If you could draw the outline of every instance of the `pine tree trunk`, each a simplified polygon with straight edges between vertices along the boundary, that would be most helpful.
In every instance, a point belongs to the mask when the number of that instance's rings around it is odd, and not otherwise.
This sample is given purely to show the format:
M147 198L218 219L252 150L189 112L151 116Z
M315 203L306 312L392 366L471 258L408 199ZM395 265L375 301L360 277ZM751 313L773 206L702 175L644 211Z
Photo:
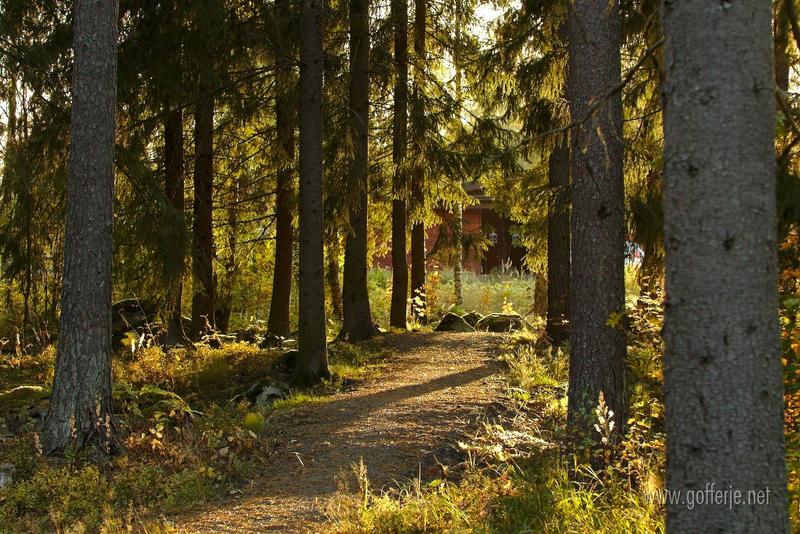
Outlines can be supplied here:
M213 140L214 98L210 94L200 98L195 111L195 162L193 180L194 186L193 221L193 286L191 338L196 341L215 327L214 311L215 307L213 267L214 245L212 222L213 184Z
M425 186L425 166L423 150L425 131L424 103L422 96L423 70L426 59L426 31L427 9L426 0L416 0L415 7L414 48L418 63L414 81L412 107L414 129L415 163L412 173L411 191L414 219L411 234L411 284L412 314L417 322L426 323L427 314L425 302L426 262L426 236L424 220L425 208L424 190Z
M774 17L773 26L773 42L774 64L775 82L778 88L784 91L788 91L789 81L790 64L789 51L789 17L786 0L776 2L777 9Z
M617 0L575 0L569 18L569 59L568 92L572 121L584 121L572 131L571 167L572 183L572 231L570 355L568 425L573 430L597 440L601 437L593 428L595 411L601 392L609 409L613 411L618 436L627 421L625 389L625 338L621 328L608 323L624 312L624 206L622 116L621 96L619 92L609 95L610 90L621 83L620 32ZM598 98L605 98L595 114L587 116L589 105Z
M755 505L707 505L691 507L667 502L667 532L788 532L785 456L783 437L783 393L778 322L775 163L775 101L769 2L730 2L722 6L698 0L664 3L663 10L667 73L663 92L664 108L665 160L664 197L666 258L665 383L667 446L667 489L684 492L713 489L739 491L769 491L767 501Z
M237 256L239 225L237 206L239 205L239 180L235 174L230 179L229 204L227 211L227 256L225 264L225 276L222 284L217 284L215 288L215 327L218 332L229 332L232 309L233 291L238 269Z
M454 234L455 258L453 266L454 280L454 303L460 310L463 306L463 205L459 202L454 209ZM459 55L456 49L454 53L453 61L455 70L454 78L456 103L458 107L458 117L461 118L462 96L462 74ZM462 26L461 3L456 1L455 26L456 40L460 45ZM464 183L460 183L462 189Z
M340 338L355 342L371 338L376 332L372 321L367 282L367 236L369 165L368 156L369 116L369 0L350 0L350 82L349 95L350 117L349 128L354 152L348 192L353 200L349 207L350 230L346 237L343 282L343 325Z
M292 220L295 142L294 137L294 108L291 95L293 91L292 57L287 22L290 16L289 0L278 0L276 4L277 10L277 19L276 28L279 33L278 37L277 64L276 127L279 144L283 152L280 156L280 167L277 179L275 257L271 302L268 328L271 333L279 336L288 337L290 330L290 306L292 279L293 249L293 237Z
M407 329L408 291L408 270L406 246L407 218L406 192L407 186L407 166L406 161L407 145L408 104L408 0L391 0L391 15L394 27L394 51L397 76L394 88L393 157L394 171L393 190L395 196L392 205L392 296L390 314L390 326L402 329Z
M184 236L184 222L185 194L183 114L181 108L166 112L164 136L165 148L165 192L168 201L178 216L174 223L179 226L173 235ZM168 293L166 310L167 322L167 345L175 345L186 341L186 335L183 330L182 313L183 274L185 269L184 258L182 253L180 257L180 264L175 271L176 276ZM175 246L182 246L181 242Z
M564 190L569 187L569 139L563 136L555 145L549 159L548 178L548 186L555 192L557 201L551 204L548 216L547 239L547 273L548 285L546 333L555 346L561 345L569 340L570 253L570 209L566 202L558 202L563 196Z
M535 283L534 290L533 308L532 309L533 315L537 317L545 318L546 316L548 306L547 302L548 296L548 281L545 275L539 271L535 271L533 275Z
M329 287L332 313L340 322L343 318L342 292L340 280L339 258L340 250L339 237L337 233L329 242L327 261L327 278Z
M459 203L454 210L455 223L455 233L454 237L455 245L455 258L453 267L454 275L454 297L455 305L459 308L463 307L463 214L463 206Z
M330 377L327 358L324 276L323 159L323 112L322 103L323 81L323 0L301 0L300 90L299 119L300 132L299 137L299 271L298 286L299 294L298 359L293 378L299 384L315 383L321 379Z
M109 453L116 448L111 407L111 332L115 126L118 4L114 1L76 0L74 22L74 64L72 86L72 120L64 252L65 265L61 315L55 376L50 404L41 437L44 452L51 454L92 446Z

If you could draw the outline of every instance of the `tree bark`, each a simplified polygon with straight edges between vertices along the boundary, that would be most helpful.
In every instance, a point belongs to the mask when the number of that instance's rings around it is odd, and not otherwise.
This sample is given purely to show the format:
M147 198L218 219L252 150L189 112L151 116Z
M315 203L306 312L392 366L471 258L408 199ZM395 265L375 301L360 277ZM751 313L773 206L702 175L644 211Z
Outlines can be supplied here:
M425 213L425 165L423 151L425 128L424 104L422 92L422 87L424 75L423 71L426 59L426 29L427 9L426 0L417 0L415 4L414 45L417 63L413 90L412 111L414 118L414 142L416 162L413 169L411 186L413 221L411 236L411 282L412 314L417 322L426 323L427 314L425 296L426 270L426 236L424 219Z
M299 120L300 133L299 174L299 296L298 359L293 378L296 383L303 384L315 383L330 376L327 357L324 276L323 157L323 112L322 103L323 81L323 0L301 0L300 91Z
M44 452L51 454L93 446L107 453L116 449L111 406L111 324L113 233L114 164L118 6L117 1L76 0L74 22L74 62L72 86L73 99L69 172L68 178L62 304L55 376L49 410L45 420L41 438Z
M580 122L571 135L572 215L572 231L570 355L568 427L598 441L601 436L594 430L595 412L601 392L609 409L614 412L616 436L620 435L627 420L627 405L625 393L625 338L621 327L612 325L624 312L624 206L622 116L621 94L610 90L621 83L620 32L617 0L575 0L569 15L569 56L568 95L572 120ZM587 116L589 105L598 98L606 99L593 115Z
M408 270L406 246L407 218L406 192L407 186L407 166L406 161L407 149L408 104L408 0L391 0L391 15L394 27L394 44L395 66L397 73L394 89L393 157L394 169L393 185L394 195L392 206L392 296L390 314L390 326L402 329L407 329L408 291Z
M548 178L548 186L555 192L556 200L550 205L547 230L547 277L548 283L546 332L554 346L561 345L569 340L570 253L570 206L565 202L559 202L565 189L569 187L569 142L567 137L562 137L555 145L549 159Z
M327 270L327 278L329 287L332 313L340 322L343 318L342 292L340 280L340 273L339 262L340 246L338 233L335 233L329 243L328 249Z
M193 178L194 192L193 215L193 288L191 332L191 338L196 341L215 327L214 311L215 307L213 270L214 242L212 223L213 191L213 141L214 97L210 95L203 95L198 103L195 112L195 162Z
M183 114L181 108L173 110L167 110L164 133L165 151L165 191L167 199L177 216L174 223L178 228L173 235L184 236L185 183L184 164L184 145ZM167 345L174 345L184 342L187 336L183 330L182 314L183 275L185 268L184 256L181 252L179 256L180 264L175 271L176 275L168 292L166 311L167 329ZM182 241L175 246L183 246Z
M240 199L239 192L239 181L237 176L233 175L230 180L229 203L227 210L227 256L225 264L225 276L222 283L215 284L215 329L221 332L228 332L230 328L230 321L233 303L233 292L238 271L238 265L236 256L238 247L239 221L237 208Z
M354 152L350 176L349 191L352 201L349 207L350 228L346 238L343 283L343 326L339 337L354 342L370 339L375 333L371 314L367 282L367 236L369 169L368 151L369 127L369 0L350 0L350 75L349 98L350 114L349 129Z
M454 279L454 303L459 309L463 307L463 257L464 253L463 246L463 204L459 202L454 209L454 231L455 259L453 267ZM458 50L454 50L453 62L455 71L454 78L456 103L458 107L458 118L461 119L462 93L461 87L462 83L462 73L459 58ZM455 24L456 40L460 47L462 26L461 3L456 1L455 11ZM463 188L463 180L459 179L462 190Z
M279 169L277 179L275 257L271 302L268 329L273 334L286 337L290 334L290 305L292 280L293 248L293 234L292 221L295 143L294 136L294 105L292 98L294 80L292 72L292 48L290 42L290 32L286 22L289 18L290 10L289 0L277 0L276 5L277 10L276 31L277 35L276 126L278 141L281 149Z
M667 502L667 532L788 532L785 456L783 437L783 393L778 318L775 157L773 148L775 107L770 5L766 2L731 2L720 6L699 0L683 0L662 5L667 72L664 88L665 177L664 181L666 268L665 347L664 359L667 443L667 489L684 492L717 489L729 491L769 491L768 500L757 505L688 507L677 503Z
M773 46L775 82L778 88L784 91L788 91L789 83L790 59L788 54L789 44L789 15L786 2L788 0L782 0L777 3L777 9L774 17L773 26L773 36L774 42Z

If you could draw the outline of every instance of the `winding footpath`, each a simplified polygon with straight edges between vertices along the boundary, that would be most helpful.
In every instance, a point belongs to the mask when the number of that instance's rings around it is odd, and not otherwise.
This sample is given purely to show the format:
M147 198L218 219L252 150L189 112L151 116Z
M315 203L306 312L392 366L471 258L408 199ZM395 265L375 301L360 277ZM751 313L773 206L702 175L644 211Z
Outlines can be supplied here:
M311 532L325 520L325 503L337 492L337 479L351 474L351 465L363 459L372 488L380 488L399 480L408 480L426 467L437 453L464 433L473 430L486 411L497 399L501 387L497 357L503 337L497 334L410 333L380 337L374 344L387 354L379 375L360 384L352 391L340 393L323 403L300 407L291 413L291 423L281 426L281 444L272 456L264 473L239 495L222 504L214 504L177 520L176 531L189 533L216 532Z

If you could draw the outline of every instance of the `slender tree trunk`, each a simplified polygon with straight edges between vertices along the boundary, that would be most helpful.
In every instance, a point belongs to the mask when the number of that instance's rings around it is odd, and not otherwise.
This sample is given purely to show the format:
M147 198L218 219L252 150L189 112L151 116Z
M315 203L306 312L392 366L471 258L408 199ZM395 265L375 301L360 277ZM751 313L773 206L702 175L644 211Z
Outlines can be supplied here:
M324 276L323 157L323 112L322 103L323 81L323 0L301 0L300 91L299 121L300 133L299 176L299 292L298 359L293 378L296 383L314 383L330 376L327 357Z
M619 92L606 96L621 81L620 50L620 32L617 0L575 0L569 18L569 54L568 93L572 121L583 121L572 131L572 229L570 361L568 423L570 428L598 440L600 436L594 429L595 412L601 392L609 409L613 411L616 435L620 435L627 420L627 404L625 394L625 340L623 331L609 320L624 314L624 207L622 113L621 96ZM587 116L588 106L599 98L606 98L595 114Z
M286 24L290 14L289 0L278 0L276 4L277 10L276 30L278 34L277 67L276 123L278 140L282 151L277 181L275 259L271 303L268 328L271 333L285 337L290 334L290 306L292 279L293 240L292 217L295 143L294 136L294 105L292 98L294 80L292 72L292 48L290 44L290 31Z
M454 279L454 299L456 307L463 308L463 302L463 203L458 203L454 210L454 225L455 233L454 237L455 245L455 260L453 265ZM455 87L456 103L458 107L458 117L460 123L462 100L462 74L459 55L457 49L454 53L453 61L455 70L454 81ZM461 6L461 2L456 2L455 24L456 40L460 45L462 25ZM460 184L463 186L463 181L459 179Z
M545 318L546 316L548 305L548 280L544 274L539 271L535 271L533 275L535 283L534 290L534 295L532 312L537 317Z
M238 270L238 265L236 256L237 252L239 225L237 207L239 203L239 179L234 175L230 182L229 208L227 210L227 241L228 251L225 266L225 277L223 283L216 286L215 307L215 328L221 332L228 332L230 328L230 319L232 311L233 291Z
M664 3L663 9L667 72L664 90L665 176L664 183L667 305L664 330L668 489L683 493L708 490L741 491L745 500L749 491L770 492L761 503L735 506L710 505L688 507L683 504L667 502L667 532L788 532L785 456L783 437L783 393L778 322L775 157L773 152L775 105L769 2L733 2L721 7L697 0Z
M547 239L547 276L548 284L546 332L555 346L561 345L569 340L570 253L570 209L566 202L559 202L564 196L564 190L569 187L569 140L563 136L555 145L549 159L548 186L555 192L556 201L551 204L548 216Z
M174 222L178 229L173 235L184 237L185 182L184 165L184 145L183 114L181 108L166 112L166 118L164 135L165 145L165 191L167 199L177 216ZM182 252L179 256L179 264L175 270L175 278L168 293L166 310L167 320L167 345L173 345L186 341L186 335L183 330L182 311L183 275L185 271L184 256ZM176 245L183 249L183 242L180 238Z
M367 282L367 236L369 169L368 151L369 127L369 0L350 0L350 84L349 95L350 117L349 128L354 152L350 177L349 191L353 200L349 207L350 230L346 237L343 285L343 326L339 337L355 342L371 338L375 333L371 314Z
M118 5L116 1L76 0L74 22L74 62L72 86L73 99L69 173L67 187L67 205L64 260L65 266L60 327L55 375L50 405L41 436L43 449L47 454L61 453L71 448L79 450L91 446L109 453L116 448L111 407L111 324L113 233L114 165Z
M424 123L425 119L422 87L424 76L423 71L426 59L426 29L427 9L426 0L416 0L415 5L414 46L417 63L413 88L412 113L414 117L414 141L416 162L413 169L411 186L413 221L411 236L411 280L412 314L418 322L426 322L427 314L425 299L426 265L426 236L424 219L425 211L425 164L423 150L425 131Z
M408 270L406 246L407 220L407 166L406 162L407 146L408 102L408 0L391 0L391 14L394 27L394 57L397 76L394 88L393 158L394 168L393 188L395 197L392 204L392 297L390 315L390 325L395 328L407 329L408 291Z
M328 249L327 270L327 276L331 301L331 307L333 315L341 321L343 318L343 313L342 292L340 280L339 258L340 252L339 235L335 234L329 243Z
M195 112L195 162L193 180L194 186L193 221L193 288L191 336L195 341L214 328L215 322L214 313L215 305L213 268L214 244L212 222L213 186L213 140L214 98L210 95L204 95L198 103Z

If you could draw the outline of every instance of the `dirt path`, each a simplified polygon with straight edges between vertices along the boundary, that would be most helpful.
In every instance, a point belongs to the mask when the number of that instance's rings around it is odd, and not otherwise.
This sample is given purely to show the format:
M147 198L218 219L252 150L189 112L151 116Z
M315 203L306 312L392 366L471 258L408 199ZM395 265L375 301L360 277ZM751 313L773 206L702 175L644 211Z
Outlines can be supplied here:
M314 531L313 525L324 520L324 503L337 489L336 475L350 471L350 465L363 457L372 488L377 488L416 474L421 462L429 462L434 453L461 433L469 430L496 399L500 383L495 356L502 339L500 335L482 334L419 333L385 336L376 343L389 352L381 375L360 385L353 391L339 394L326 403L301 408L292 413L292 422L284 432L285 446L275 454L262 478L237 499L224 505L217 505L182 519L177 526L179 532L297 532Z

